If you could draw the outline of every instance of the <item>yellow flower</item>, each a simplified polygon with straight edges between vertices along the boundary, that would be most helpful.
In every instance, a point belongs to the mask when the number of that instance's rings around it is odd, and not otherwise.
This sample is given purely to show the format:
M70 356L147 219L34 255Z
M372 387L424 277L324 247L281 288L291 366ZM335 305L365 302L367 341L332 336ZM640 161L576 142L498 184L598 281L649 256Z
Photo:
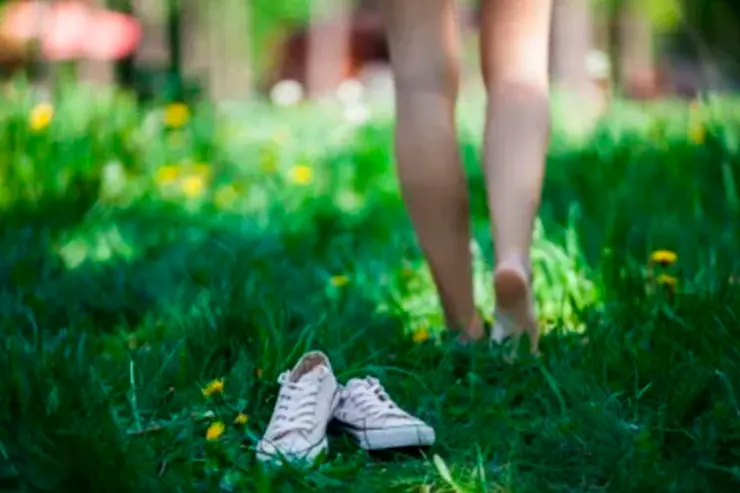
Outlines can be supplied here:
M700 145L704 143L706 139L706 130L704 125L700 122L692 122L689 127L688 133L688 137L690 142L696 145Z
M308 166L302 165L294 166L290 171L290 180L294 183L300 185L306 185L312 182L313 178L313 170Z
M206 439L209 441L214 441L221 437L225 431L225 424L220 421L216 421L211 424L208 428L206 432Z
M179 177L180 171L178 167L173 165L167 165L169 166L164 166L158 169L156 179L157 182L161 184L166 184L170 183L174 181Z
M46 129L50 124L54 116L54 107L48 103L42 103L35 106L31 111L29 120L29 124L32 130L36 132Z
M167 127L172 128L181 128L189 122L191 114L188 106L182 103L173 103L166 106L164 112L164 122Z
M207 397L217 393L222 393L224 389L224 379L215 379L208 384L202 391L203 395Z
M238 199L238 195L236 190L233 185L224 185L217 189L214 195L214 201L218 207L222 208L226 208L232 204Z
M257 368L255 371L255 375L257 379L262 379L263 372L261 368Z
M183 180L182 185L182 189L186 196L190 198L195 198L199 196L203 193L205 187L203 178L200 176L188 176Z
M663 274L657 277L656 282L660 285L666 286L672 288L676 286L678 281L676 277L665 274Z
M413 336L412 334L412 339L414 343L419 344L423 343L430 339L431 335L427 327L421 327L414 331Z
M651 262L655 264L665 265L666 266L674 264L677 260L677 256L674 252L667 250L657 250L652 253L651 258Z
M198 163L193 166L194 172L196 174L203 177L207 177L210 175L211 171L211 167L209 164L203 163Z
M248 416L244 413L240 412L236 417L234 421L235 424L239 425L243 425L247 423L248 421Z
M333 276L330 280L331 284L335 287L341 287L346 285L349 283L349 279L347 276L341 275L336 275L338 276Z

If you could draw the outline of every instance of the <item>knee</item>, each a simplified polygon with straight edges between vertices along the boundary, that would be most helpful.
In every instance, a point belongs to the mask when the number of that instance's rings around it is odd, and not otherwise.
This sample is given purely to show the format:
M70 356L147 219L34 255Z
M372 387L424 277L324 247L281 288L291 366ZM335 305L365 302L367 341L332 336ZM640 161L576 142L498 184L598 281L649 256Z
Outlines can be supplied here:
M503 99L515 104L522 104L549 107L549 85L547 80L527 79L503 79L503 80L486 81L486 89L489 100L499 100Z

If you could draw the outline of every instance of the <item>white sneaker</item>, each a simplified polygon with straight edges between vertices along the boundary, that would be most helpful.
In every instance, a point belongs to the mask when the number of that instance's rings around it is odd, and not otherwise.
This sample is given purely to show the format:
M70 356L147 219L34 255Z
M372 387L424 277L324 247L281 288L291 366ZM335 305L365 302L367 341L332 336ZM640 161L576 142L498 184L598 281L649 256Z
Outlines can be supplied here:
M431 446L435 440L435 432L430 426L397 406L390 398L377 379L370 377L363 379L351 379L343 390L340 402L334 413L333 427L353 437L364 450L376 450L396 448Z
M322 352L311 352L304 355L292 371L281 374L278 381L281 385L274 411L263 437L257 445L257 458L262 461L280 460L284 459L290 462L302 462L313 463L320 455L328 450L326 429L338 402L340 392L328 358Z

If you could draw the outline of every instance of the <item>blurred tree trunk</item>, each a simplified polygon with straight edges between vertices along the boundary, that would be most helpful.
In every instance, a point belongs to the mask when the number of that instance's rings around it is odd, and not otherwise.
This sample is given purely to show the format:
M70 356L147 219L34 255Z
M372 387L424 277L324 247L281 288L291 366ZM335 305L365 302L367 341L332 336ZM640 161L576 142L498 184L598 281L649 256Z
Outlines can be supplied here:
M142 28L142 39L134 58L137 65L155 66L170 66L170 54L168 24L168 6L166 0L131 0L132 11L138 18Z
M208 1L206 9L208 49L209 76L208 81L208 93L211 98L216 101L236 100L248 98L253 94L253 82L251 52L251 31L250 2L242 0L219 0L219 2Z
M645 14L643 0L610 0L608 13L609 19L608 23L610 33L609 52L611 63L611 76L615 89L620 93L635 95L648 95L655 91L656 81L652 25L649 16Z
M351 25L353 14L353 4L351 0L312 0L312 6L307 58L307 93L312 97L322 96L336 88L344 76L346 64L350 55L350 47Z
M644 12L644 0L622 0L618 15L619 54L616 62L619 66L619 85L632 95L640 97L650 97L656 90L655 58L654 56L653 31L650 19Z
M81 81L97 85L113 85L116 81L116 74L115 63L111 61L101 61L86 59L80 61L77 70L77 76ZM105 0L85 0L92 8L105 8L106 4Z
M180 26L182 55L182 71L183 77L203 83L207 83L209 72L209 41L208 22L203 22L208 20L208 6L199 0L181 0Z
M588 68L588 55L593 48L592 31L592 21L590 0L559 0L554 2L552 22L552 35L550 47L550 67L551 75L556 85L567 91L572 91L580 93L592 93L594 89L593 80Z
M608 84L604 84L605 74L595 72L589 57L596 48L596 41L594 37L594 20L595 14L592 10L591 0L556 0L553 6L550 52L550 72L554 88L559 90L557 94L566 108L572 109L567 124L567 130L577 133L588 132L603 113L608 101L609 89Z
M114 67L115 81L124 87L131 88L135 85L135 53L127 57L116 62L115 61ZM133 10L132 0L108 0L108 6L114 10L122 13L131 15L134 11Z

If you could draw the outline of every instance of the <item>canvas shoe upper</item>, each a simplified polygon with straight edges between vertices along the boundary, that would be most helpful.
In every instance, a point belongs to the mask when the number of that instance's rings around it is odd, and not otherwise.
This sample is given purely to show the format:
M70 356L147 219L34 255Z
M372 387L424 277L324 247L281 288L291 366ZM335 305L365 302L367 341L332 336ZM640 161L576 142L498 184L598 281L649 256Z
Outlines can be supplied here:
M370 377L362 379L351 379L343 389L341 399L334 413L333 425L339 430L352 436L363 449L370 450L411 447L431 446L435 440L435 432L429 425L400 408L389 396L377 379Z
M273 413L263 437L257 445L257 458L263 461L279 460L283 459L292 462L314 462L328 447L326 436L326 429L339 398L339 389L328 359L322 352L311 352L304 355L292 371L282 373L278 381L281 385Z

